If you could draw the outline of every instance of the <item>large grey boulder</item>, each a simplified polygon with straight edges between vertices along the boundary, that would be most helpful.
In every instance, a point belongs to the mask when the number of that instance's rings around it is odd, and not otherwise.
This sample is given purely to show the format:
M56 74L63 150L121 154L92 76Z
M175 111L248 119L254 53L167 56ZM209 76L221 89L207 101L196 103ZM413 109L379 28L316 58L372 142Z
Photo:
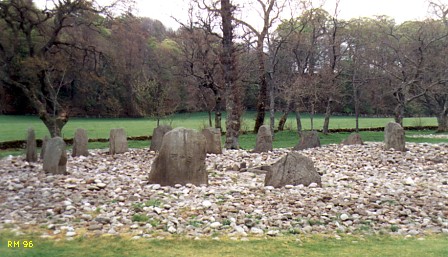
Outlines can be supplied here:
M205 164L206 152L206 140L203 134L193 129L177 128L165 134L160 151L153 163L149 176L149 183L158 184L165 186L173 186L176 184L180 184L184 185L190 183L195 185L208 184L208 177Z
M152 151L159 151L162 145L163 138L166 133L172 130L172 127L168 125L162 125L155 128L154 128L151 140L150 149Z
M259 129L257 135L255 148L254 148L253 152L258 153L272 151L273 149L272 134L269 125L262 125Z
M265 186L282 187L286 185L298 185L302 184L306 186L310 185L311 183L315 183L321 187L321 178L317 171L311 159L307 157L296 152L290 152L275 163L271 165L266 174L265 181Z
M405 132L401 125L399 123L391 122L386 125L384 132L385 148L385 150L392 149L396 150L397 151L406 151L405 144Z
M88 140L87 131L84 129L78 128L75 132L73 143L73 147L72 154L73 157L78 156L87 156L89 155L88 148Z
M48 140L46 145L45 150L43 162L43 169L46 173L59 174L67 174L66 168L67 158L66 148L66 144L61 137L55 137Z
M303 131L302 134L300 141L293 149L294 150L302 150L310 148L320 147L321 146L319 137L318 132L314 131Z
M113 129L110 131L109 146L110 144L109 154L119 154L124 153L128 151L128 144L125 130L123 128L119 128L117 129Z
M26 161L31 162L36 162L37 160L37 146L36 141L35 132L33 128L29 128L27 132L26 147Z
M207 153L216 154L221 154L222 152L221 139L221 130L218 128L213 128L209 127L211 128L204 128L201 133L205 136L206 140L206 151Z
M44 158L44 157L46 146L49 140L50 139L48 135L44 135L46 136L42 139L42 143L40 155L40 159L43 160Z
M341 144L346 145L362 145L364 144L362 140L361 135L358 133L353 133L349 135L348 138L344 139Z

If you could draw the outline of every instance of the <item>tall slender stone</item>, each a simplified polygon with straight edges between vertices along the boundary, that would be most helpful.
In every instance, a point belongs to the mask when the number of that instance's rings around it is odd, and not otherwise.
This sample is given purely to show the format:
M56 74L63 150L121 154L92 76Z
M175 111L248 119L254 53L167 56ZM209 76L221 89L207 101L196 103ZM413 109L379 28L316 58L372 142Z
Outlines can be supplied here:
M317 132L315 131L303 131L301 137L300 142L292 149L295 150L302 150L310 148L320 147L321 146L319 136Z
M253 152L258 153L272 151L273 149L272 135L271 130L269 125L262 125L259 129L257 135L255 148L254 148Z
M66 144L61 137L55 137L48 140L46 145L45 150L43 162L43 169L46 173L59 174L67 174L66 167L67 161Z
M109 154L117 154L124 153L128 151L128 144L125 130L123 128L119 128L117 129L112 129L110 132L110 136L109 140L110 146Z
M397 151L406 151L405 144L405 134L404 130L400 124L395 122L391 122L386 125L384 132L385 148L385 150L392 149L393 149Z
M75 133L73 144L73 148L72 155L73 157L78 156L87 156L89 155L88 148L88 140L87 131L84 129L78 128Z
M36 141L35 132L33 128L29 128L27 132L26 147L26 161L31 162L36 162L37 160L37 148Z
M152 151L159 151L162 145L163 138L166 133L172 130L172 127L168 125L162 125L155 128L154 128L151 140L150 149Z
M209 127L211 128L204 128L201 133L205 136L206 140L206 151L207 153L216 154L221 154L222 152L221 139L221 130L218 128L213 128Z
M46 136L42 139L42 143L40 155L40 159L43 160L44 158L45 151L47 143L48 143L49 137L48 135L44 135Z

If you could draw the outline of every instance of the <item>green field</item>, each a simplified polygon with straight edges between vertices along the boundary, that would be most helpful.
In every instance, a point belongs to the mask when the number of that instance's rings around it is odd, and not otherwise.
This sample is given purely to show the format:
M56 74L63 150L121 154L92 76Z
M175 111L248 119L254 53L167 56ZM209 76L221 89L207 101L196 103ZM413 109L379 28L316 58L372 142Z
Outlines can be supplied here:
M146 136L151 135L153 130L156 126L156 120L147 118L71 118L64 128L62 133L64 138L72 138L76 129L81 128L86 129L90 138L108 138L110 129L115 128L124 128L129 136ZM0 116L0 142L25 139L27 129L31 127L35 129L37 138L43 138L48 132L42 121L37 116L3 116ZM167 124L173 127L182 127L200 129L208 127L208 118L207 113L188 113L174 115L161 121L161 124ZM334 116L330 121L330 128L334 129L345 128L354 128L355 124L355 117L339 116ZM422 118L404 118L404 126L437 126L436 118L432 117L426 117ZM382 127L387 123L394 120L392 118L360 118L360 128ZM246 112L242 120L242 131L253 131L255 112ZM284 129L296 131L296 126L295 116L291 114ZM314 129L322 129L323 121L323 116L316 116L314 122ZM302 121L304 130L310 130L310 120L307 115L303 115ZM225 113L223 113L223 119L222 124L225 129ZM266 122L269 121L267 116ZM281 116L278 112L277 116Z
M150 136L157 122L153 119L145 118L71 118L63 130L63 136L66 138L72 138L77 127L87 129L89 138L108 138L110 129L115 128L125 128L128 136ZM37 138L42 138L49 133L43 123L36 116L0 116L0 142L19 140L25 139L27 129L31 127L35 129ZM174 115L161 121L161 124L167 124L173 127L183 127L201 129L208 126L208 117L206 113L175 114ZM296 132L296 123L294 115L291 115L285 127L285 131L277 132L273 143L274 148L279 148L292 147L297 144L299 138ZM255 134L251 133L254 125L255 112L248 112L243 116L242 127L242 131L249 131L249 133L241 134L239 139L241 149L253 149L255 145ZM407 131L406 133L408 142L422 142L433 143L448 142L448 139L413 138L408 136L417 135L424 135L436 133L432 130L423 130L419 131ZM342 116L336 116L331 119L330 125L330 129L349 128L353 128L355 123L354 117ZM394 119L391 118L360 118L360 128L381 127ZM407 118L403 121L405 126L436 126L436 118L426 117L424 118ZM320 134L321 144L330 144L339 143L351 133L340 133ZM362 131L360 133L364 141L374 141L378 142L383 141L384 137L383 132ZM23 149L8 149L6 150L0 150L0 158L10 155L19 155L23 153ZM130 148L137 148L148 147L150 143L149 141L129 141ZM88 147L92 149L108 148L108 142L91 142ZM316 116L314 122L315 128L321 129L323 122L323 116ZM305 130L310 129L310 120L307 115L303 115L302 122ZM225 118L222 123L225 127ZM223 135L222 142L226 139Z
M131 240L123 237L105 237L87 238L79 237L71 241L43 239L31 236L14 236L3 232L0 236L0 256L5 257L38 256L50 256L54 257L61 256L79 257L120 256L155 256L159 257L166 256L205 256L209 257L218 256L270 256L274 257L285 256L368 256L387 256L396 257L414 256L418 257L422 256L429 257L448 256L448 236L433 236L419 239L415 238L394 237L388 236L343 236L339 240L333 237L323 236L306 237L302 236L285 236L274 238L251 238L247 241L236 241L226 238L217 241L210 239L193 240L178 237L164 240L150 239ZM7 248L8 241L18 241L22 243L20 248ZM24 240L33 244L33 248L23 248Z

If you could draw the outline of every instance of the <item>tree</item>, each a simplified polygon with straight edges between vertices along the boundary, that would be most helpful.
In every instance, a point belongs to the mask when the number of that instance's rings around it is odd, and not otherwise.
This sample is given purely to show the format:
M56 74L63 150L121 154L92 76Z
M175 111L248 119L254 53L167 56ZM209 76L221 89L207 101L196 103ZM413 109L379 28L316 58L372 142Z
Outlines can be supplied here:
M256 0L256 1L261 9L259 13L263 21L261 30L257 30L256 27L241 19L235 19L238 23L243 25L245 29L249 30L248 35L255 35L256 41L255 49L256 49L258 72L258 83L260 88L259 91L257 103L257 115L255 121L254 132L257 134L259 127L263 126L266 109L268 84L267 79L267 71L265 62L266 56L264 52L265 42L268 38L269 32L274 23L279 17L281 11L285 3L274 0Z
M69 107L60 101L61 90L66 86L74 84L79 74L73 70L80 67L95 68L98 58L98 54L94 46L75 37L78 30L90 30L94 33L102 23L99 14L106 13L107 8L98 7L94 1L79 0L53 1L54 6L50 9L39 10L31 0L5 0L0 2L0 25L2 29L2 36L0 40L0 61L2 65L0 79L3 84L21 89L48 129L52 137L61 135L61 131L69 118ZM79 55L84 56L80 63L76 57Z
M179 29L177 38L183 54L184 69L183 69L185 76L193 79L193 83L198 86L199 96L206 105L209 115L210 126L212 126L211 121L211 111L215 109L215 128L222 129L221 120L222 84L222 77L219 72L219 68L220 62L219 58L220 44L221 37L213 31L213 24L215 21L215 15L212 13L207 13L203 16L194 17L193 12L193 6L191 6L189 12L189 21L185 24L179 21L181 28ZM210 104L204 93L209 90L212 92L214 97L214 104Z
M240 90L237 84L237 70L235 58L235 50L233 40L233 35L234 25L232 24L233 18L233 12L235 8L231 3L230 0L221 0L221 7L220 12L222 20L222 30L223 34L222 41L222 48L221 60L225 85L226 105L227 116L226 127L226 135L225 148L232 149L239 149L239 144L238 140L239 136L241 109Z

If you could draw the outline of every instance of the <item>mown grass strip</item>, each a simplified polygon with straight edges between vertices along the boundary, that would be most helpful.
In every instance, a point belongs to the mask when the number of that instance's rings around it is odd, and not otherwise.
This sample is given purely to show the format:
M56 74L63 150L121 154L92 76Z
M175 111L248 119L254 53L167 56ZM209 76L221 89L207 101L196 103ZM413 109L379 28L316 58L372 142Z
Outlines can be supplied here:
M72 256L95 257L102 256L107 257L120 256L206 256L210 257L217 256L328 256L421 256L448 256L448 236L431 236L423 239L386 236L343 236L339 240L325 236L315 236L311 237L301 236L296 237L286 236L275 238L252 238L248 241L235 241L225 238L218 241L210 239L193 240L180 237L162 240L154 239L146 239L132 240L127 237L105 237L87 238L79 237L71 241L63 240L57 241L50 239L42 239L33 235L16 237L11 234L0 233L0 256L5 257L36 256ZM22 243L24 240L33 241L33 248L20 247L12 248L7 247L8 241L18 241Z

